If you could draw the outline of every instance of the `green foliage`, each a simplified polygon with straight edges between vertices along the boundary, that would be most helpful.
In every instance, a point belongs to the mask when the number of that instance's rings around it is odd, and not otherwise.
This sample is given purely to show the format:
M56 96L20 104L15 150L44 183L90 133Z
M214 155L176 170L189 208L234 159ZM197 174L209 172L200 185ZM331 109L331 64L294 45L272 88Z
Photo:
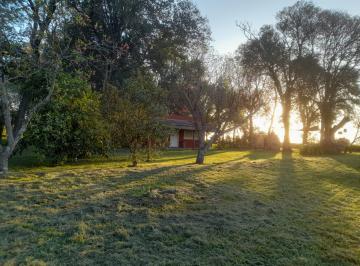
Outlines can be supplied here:
M150 67L155 72L161 74L168 71L168 62L175 57L184 56L193 45L199 43L206 43L209 38L209 30L206 19L202 17L196 6L189 0L174 1L170 0L92 0L84 1L74 0L69 2L74 11L72 20L68 29L68 34L74 38L74 50L80 51L86 57L85 68L90 68L93 83L97 89L104 89L103 84L109 82L116 84L121 84L135 73L140 68L144 66Z
M137 164L137 155L140 149L152 146L167 136L168 131L161 120L166 113L166 107L165 103L166 97L165 91L162 88L158 87L153 79L150 75L146 74L145 75L138 73L138 75L127 80L124 88L120 90L111 86L108 87L104 94L103 111L109 126L111 138L111 143L112 147L127 147L131 150L133 166Z
M29 126L28 130L24 135L21 145L21 150L28 146L34 146L54 162L58 162L86 157L95 154L105 154L107 147L107 130L101 115L100 108L100 97L96 93L92 92L87 83L83 79L66 74L62 74L58 79L56 86L56 91L51 102L36 115Z

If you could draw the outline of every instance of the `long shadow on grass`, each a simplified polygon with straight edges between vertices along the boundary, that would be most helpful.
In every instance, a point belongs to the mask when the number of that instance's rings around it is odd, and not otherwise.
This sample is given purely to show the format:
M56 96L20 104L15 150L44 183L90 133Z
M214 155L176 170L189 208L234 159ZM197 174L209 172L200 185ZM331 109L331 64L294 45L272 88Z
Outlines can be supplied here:
M59 261L66 264L77 264L79 252L89 253L84 256L92 262L100 263L104 260L110 262L109 258L117 249L125 248L130 233L137 235L136 239L141 241L151 228L150 212L156 209L166 207L166 205L176 204L176 195L149 195L150 191L170 185L174 186L184 182L190 184L190 190L194 187L200 188L201 183L193 176L212 166L203 166L199 167L191 166L182 166L181 170L171 166L136 172L135 170L127 171L122 175L96 179L88 176L88 184L83 180L73 176L63 184L62 180L65 176L48 180L43 180L43 184L25 184L16 186L10 182L8 187L2 185L1 201L8 204L2 204L2 225L0 229L1 241L1 249L4 253L0 262L15 257L19 258L18 263L23 262L31 255L45 261ZM78 181L84 181L80 188L70 189L78 185ZM148 184L141 181L147 178L151 178ZM168 172L162 176L162 172ZM21 239L21 245L17 242ZM39 238L44 240L38 242ZM122 256L126 255L126 251Z
M334 201L335 191L331 190L331 186L324 186L325 179L333 179L331 175L335 176L339 174L334 171L330 173L325 170L318 170L316 164L309 164L306 160L300 159L293 159L290 154L284 154L280 162L277 197L275 203L280 215L278 222L279 229L284 228L281 234L276 235L276 239L280 240L281 245L284 249L288 244L293 247L292 255L296 263L301 262L299 255L306 254L302 263L309 264L327 264L346 265L347 263L354 264L358 264L360 259L351 247L355 247L360 238L359 236L349 234L348 232L355 232L354 222L349 222L355 218L344 212L344 201ZM342 183L339 188L342 194L345 191ZM345 198L354 197L350 192Z
M355 154L345 154L330 156L329 158L333 159L351 168L360 172L360 155L359 153Z
M199 166L195 165L166 166L149 169L130 169L99 172L83 172L73 176L60 176L52 180L44 178L41 184L26 183L16 184L10 181L1 187L1 203L0 251L0 263L15 257L18 263L23 262L30 256L50 263L74 265L83 264L127 264L140 265L149 264L230 265L253 264L261 265L344 264L339 258L320 258L330 250L317 239L323 222L325 233L334 223L327 224L318 214L324 215L327 209L315 188L321 186L311 179L304 184L298 175L298 167L308 167L290 157L285 156L274 165L263 162L250 163L236 159L232 162ZM259 171L258 166L266 168L268 181L278 182L273 195L263 194L253 189L253 174ZM261 175L257 181L262 186Z
M274 158L277 154L277 152L267 151L259 150L261 151L251 150L250 150L248 155L245 157L247 157L251 160L263 160L270 159Z

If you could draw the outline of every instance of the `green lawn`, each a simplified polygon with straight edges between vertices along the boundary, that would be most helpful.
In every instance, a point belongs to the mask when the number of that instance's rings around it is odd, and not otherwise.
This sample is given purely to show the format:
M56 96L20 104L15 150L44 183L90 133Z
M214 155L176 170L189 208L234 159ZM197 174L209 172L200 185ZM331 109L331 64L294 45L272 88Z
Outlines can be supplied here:
M27 168L17 166L9 178L0 180L0 265L62 265L87 265L91 264L112 265L155 265L356 265L360 265L360 154L326 157L302 157L295 153L291 156L266 152L212 151L203 166L193 165L194 153L190 151L166 152L152 163L143 164L136 168L128 168L124 156L108 160L86 161L76 164L49 168L45 167Z

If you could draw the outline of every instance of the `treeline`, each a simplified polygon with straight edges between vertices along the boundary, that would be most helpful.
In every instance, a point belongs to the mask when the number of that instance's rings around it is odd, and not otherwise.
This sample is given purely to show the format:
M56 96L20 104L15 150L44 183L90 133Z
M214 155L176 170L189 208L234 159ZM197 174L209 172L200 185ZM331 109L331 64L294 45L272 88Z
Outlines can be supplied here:
M106 155L109 150L125 147L131 150L133 166L137 164L139 150L146 149L149 158L152 147L160 146L170 132L161 121L170 113L183 113L193 117L199 136L199 150L196 162L203 163L206 152L213 143L226 133L240 128L249 143L253 142L255 129L254 120L257 116L266 116L270 120L268 134L272 134L277 102L283 107L282 119L285 131L283 150L290 150L290 115L297 111L303 125L304 144L308 142L308 133L320 126L322 149L332 151L335 141L335 133L351 120L359 100L360 19L341 12L323 10L308 2L301 1L279 12L275 26L263 26L257 34L244 24L238 26L248 38L248 42L240 46L234 57L213 56L209 47L210 31L207 22L190 0L45 0L37 1L3 0L0 4L0 73L1 111L0 128L4 137L0 153L0 169L5 174L8 169L8 159L15 152L33 146L55 162L100 154Z

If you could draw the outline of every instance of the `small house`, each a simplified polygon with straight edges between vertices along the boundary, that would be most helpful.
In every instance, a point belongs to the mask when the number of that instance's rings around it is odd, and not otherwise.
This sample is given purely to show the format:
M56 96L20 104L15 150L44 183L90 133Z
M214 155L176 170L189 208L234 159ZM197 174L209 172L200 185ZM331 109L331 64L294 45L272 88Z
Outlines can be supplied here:
M188 116L178 115L173 114L168 116L165 122L169 127L173 129L173 131L169 137L169 148L177 148L194 149L198 148L199 144L198 139L198 134L195 128L195 124L193 118Z

